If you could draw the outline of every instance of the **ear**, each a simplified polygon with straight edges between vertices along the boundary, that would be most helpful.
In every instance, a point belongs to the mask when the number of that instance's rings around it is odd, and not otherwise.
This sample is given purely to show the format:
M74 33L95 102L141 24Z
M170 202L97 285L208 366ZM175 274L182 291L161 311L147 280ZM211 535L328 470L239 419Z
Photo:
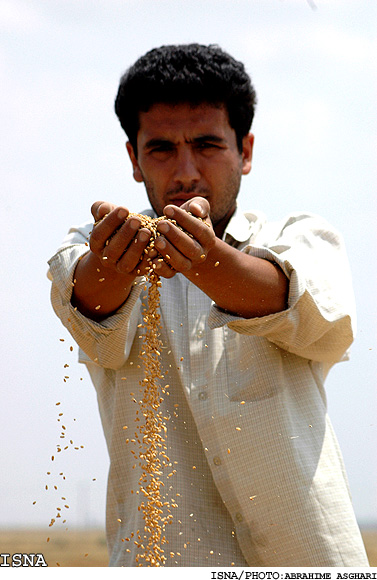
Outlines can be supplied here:
M251 170L252 164L252 160L254 141L254 136L251 132L243 138L242 163L242 174L244 175L248 174Z
M137 160L133 147L130 142L127 142L126 145L127 151L129 155L133 168L133 176L135 180L139 183L142 183L144 180Z

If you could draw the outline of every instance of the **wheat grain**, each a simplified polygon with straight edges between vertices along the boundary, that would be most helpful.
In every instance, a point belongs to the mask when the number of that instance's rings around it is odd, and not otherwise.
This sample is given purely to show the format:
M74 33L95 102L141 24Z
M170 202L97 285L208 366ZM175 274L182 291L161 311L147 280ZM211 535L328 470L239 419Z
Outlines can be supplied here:
M136 415L137 426L134 439L127 439L126 443L139 446L138 454L131 450L134 457L138 456L141 472L138 494L143 498L137 509L143 513L144 529L136 532L134 542L138 549L136 560L137 566L164 566L166 559L163 546L167 541L164 532L172 517L170 508L177 507L177 503L167 501L162 495L163 482L161 478L164 468L170 464L165 437L167 430L166 419L160 411L160 407L169 385L162 386L161 381L165 378L162 372L161 355L162 342L160 338L161 323L159 310L161 281L149 254L159 233L157 229L159 221L168 219L165 216L154 218L139 214L130 213L128 217L136 217L140 219L141 227L148 229L151 235L148 245L144 252L147 257L148 266L146 277L148 284L144 286L148 298L147 307L143 301L143 322L137 326L145 330L141 336L142 346L139 355L143 364L144 377L140 382L142 397L138 402L139 408ZM177 227L183 231L176 221L170 220ZM174 476L175 469L166 476ZM170 255L166 254L166 260L171 260ZM137 403L132 392L133 401ZM145 419L140 421L139 415ZM164 260L159 256L159 262ZM136 272L140 275L140 268ZM206 258L204 254L200 258Z

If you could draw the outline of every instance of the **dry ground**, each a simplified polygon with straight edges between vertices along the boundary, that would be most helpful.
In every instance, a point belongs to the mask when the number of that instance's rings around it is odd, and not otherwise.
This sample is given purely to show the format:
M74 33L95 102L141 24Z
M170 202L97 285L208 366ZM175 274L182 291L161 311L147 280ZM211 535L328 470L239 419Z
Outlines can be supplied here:
M54 530L48 526L46 530L35 529L23 530L0 530L0 553L4 554L27 553L42 553L48 565L53 567L59 565L63 567L107 567L108 563L106 540L102 530ZM377 567L377 529L366 529L362 532L371 567Z

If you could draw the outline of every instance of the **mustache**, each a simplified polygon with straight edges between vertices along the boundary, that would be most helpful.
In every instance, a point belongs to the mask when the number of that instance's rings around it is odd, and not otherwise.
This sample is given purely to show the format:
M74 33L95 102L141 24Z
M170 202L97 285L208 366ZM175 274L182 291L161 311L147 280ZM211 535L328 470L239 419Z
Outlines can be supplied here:
M184 194L192 194L205 195L209 193L208 189L199 186L195 184L189 185L190 186L185 186L182 184L176 184L178 185L174 187L167 191L167 195L176 195L181 193Z

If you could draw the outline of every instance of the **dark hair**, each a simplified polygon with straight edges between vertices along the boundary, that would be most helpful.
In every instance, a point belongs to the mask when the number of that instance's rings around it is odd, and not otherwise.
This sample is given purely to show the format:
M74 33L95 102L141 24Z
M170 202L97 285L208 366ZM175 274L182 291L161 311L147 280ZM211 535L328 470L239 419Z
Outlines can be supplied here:
M153 49L138 59L134 65L129 68L121 78L117 96L115 102L115 112L136 153L137 134L139 129L139 111L148 111L155 103L165 103L169 104L188 103L194 106L206 103L218 106L224 105L227 111L230 125L236 132L238 149L242 151L242 140L249 132L253 118L256 101L256 94L244 66L216 45L186 44L188 45L169 45Z

